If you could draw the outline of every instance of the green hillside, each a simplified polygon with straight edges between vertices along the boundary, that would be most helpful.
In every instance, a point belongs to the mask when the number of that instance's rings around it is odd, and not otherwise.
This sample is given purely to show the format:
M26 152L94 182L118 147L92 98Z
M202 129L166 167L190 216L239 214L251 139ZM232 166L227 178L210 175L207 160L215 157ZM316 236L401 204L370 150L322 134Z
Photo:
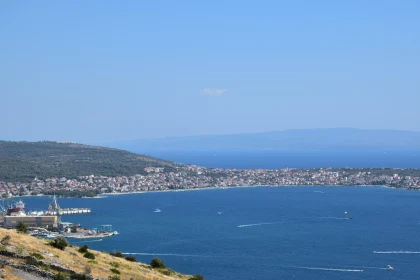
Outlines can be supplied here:
M170 162L151 157L136 154L121 150L116 149L92 146L72 143L45 142L20 142L0 141L0 181L29 181L37 177L41 179L52 177L61 177L74 178L78 176L86 175L119 176L141 174L145 174L144 167L164 167L166 172L174 169L174 164Z

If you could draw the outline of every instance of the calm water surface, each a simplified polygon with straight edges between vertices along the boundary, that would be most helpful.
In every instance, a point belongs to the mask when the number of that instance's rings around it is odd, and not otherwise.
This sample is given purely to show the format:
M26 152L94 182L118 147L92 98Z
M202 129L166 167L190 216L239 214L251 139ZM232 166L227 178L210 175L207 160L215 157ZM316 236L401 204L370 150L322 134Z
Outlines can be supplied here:
M110 224L121 234L100 241L88 240L90 248L106 251L120 250L126 253L134 253L138 261L149 262L154 255L162 258L168 266L179 272L190 274L200 273L207 279L332 279L420 279L420 273L420 192L399 190L377 187L261 187L177 192L153 193L111 196L99 199L71 199L63 198L59 200L62 207L91 207L93 212L87 215L63 216L64 221L76 222L91 228L97 227L101 224ZM46 209L50 198L46 197L24 198L29 209ZM396 269L390 272L383 269L388 263ZM354 219L345 219L345 210ZM162 209L160 213L153 212L157 208ZM75 244L81 240L71 240Z
M397 168L420 168L420 151L416 150L396 150L380 151L368 150L370 151L358 150L351 151L345 150L323 151L272 151L269 150L265 151L144 151L145 154L181 163L190 164L194 164L207 167L228 168L253 169L258 168L272 169L283 168L322 168L333 167L372 168L384 168L388 167ZM142 151L132 151L142 153Z

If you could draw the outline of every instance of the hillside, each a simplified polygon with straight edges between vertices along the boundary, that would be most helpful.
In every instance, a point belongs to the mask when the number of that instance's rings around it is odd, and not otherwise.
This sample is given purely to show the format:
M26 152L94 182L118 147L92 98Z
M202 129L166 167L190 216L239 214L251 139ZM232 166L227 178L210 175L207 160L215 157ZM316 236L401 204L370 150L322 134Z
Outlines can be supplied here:
M382 130L370 130L347 128L332 128L330 129L300 129L268 132L262 133L253 133L218 135L208 135L185 137L173 137L157 139L145 139L126 141L111 143L108 146L114 147L136 152L161 151L169 150L186 151L203 151L216 150L235 151L239 150L243 151L262 150L376 150L420 150L420 132L416 131Z
M110 148L92 146L70 143L46 142L18 142L0 141L0 180L5 181L28 181L32 180L36 177L43 179L51 177L62 177L73 178L84 175L121 176L127 175L144 174L144 167L164 167L166 171L172 170L174 166L173 163L155 158L136 154L121 150Z
M54 248L48 244L48 240L29 236L28 235L11 230L0 228L0 241L9 234L10 240L6 242L2 241L0 248L0 260L6 273L5 279L52 279L51 274L56 275L60 269L62 274L69 275L76 273L83 274L87 271L96 279L108 279L109 276L114 276L114 279L125 279L148 280L189 279L189 276L180 274L168 269L153 269L148 265L137 262L131 262L122 258L114 257L109 254L88 249L96 256L94 260L83 257L83 253L78 252L79 247L69 246L62 250ZM111 269L117 269L120 274L111 271ZM46 275L39 275L46 271ZM35 259L29 257L35 255Z

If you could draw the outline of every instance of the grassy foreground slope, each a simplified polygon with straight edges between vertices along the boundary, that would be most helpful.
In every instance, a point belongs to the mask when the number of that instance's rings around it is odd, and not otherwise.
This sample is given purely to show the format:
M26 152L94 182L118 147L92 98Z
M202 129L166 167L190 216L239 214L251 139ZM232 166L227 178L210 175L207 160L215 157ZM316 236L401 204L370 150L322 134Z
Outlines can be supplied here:
M72 143L45 142L22 142L0 141L0 180L4 181L15 182L17 181L24 182L32 180L36 177L43 179L51 177L61 177L74 178L78 176L90 175L115 176L128 176L145 173L144 167L164 167L166 172L173 169L174 165L173 163L148 156L140 155L117 149L84 145Z
M79 273L85 273L87 266L91 270L90 274L95 278L106 279L110 276L117 276L110 270L116 268L120 273L120 279L152 280L177 279L188 279L192 276L183 275L175 272L171 275L164 275L168 270L153 269L148 265L137 262L131 262L124 259L112 256L107 253L100 252L88 249L95 255L95 260L90 260L83 257L83 253L78 252L79 247L69 246L62 251L47 244L48 240L29 236L22 233L15 232L17 231L0 228L0 240L10 234L10 240L7 246L1 245L1 250L5 250L25 256L35 255L47 264L55 264L65 268L73 270ZM25 279L29 276L21 276L23 272L13 268L11 266L5 265L3 269L7 270L7 275L6 279ZM22 259L13 258L0 255L0 261L4 260L15 263L21 263ZM45 266L39 268L56 274L57 272L53 269Z

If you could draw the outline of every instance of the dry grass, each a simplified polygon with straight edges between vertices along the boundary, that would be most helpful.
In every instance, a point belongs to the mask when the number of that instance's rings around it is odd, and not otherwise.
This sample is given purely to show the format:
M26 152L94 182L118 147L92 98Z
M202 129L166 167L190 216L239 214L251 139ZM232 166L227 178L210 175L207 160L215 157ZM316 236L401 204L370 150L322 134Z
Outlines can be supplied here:
M6 275L5 279L10 280L22 280L24 279L18 276L14 275L13 274L13 269L9 267L5 267L4 269L5 269L7 273L7 277Z
M7 230L0 227L0 239L7 235L11 235L10 245L9 250L14 251L18 250L28 253L39 253L46 259L42 260L48 263L55 263L67 268L77 271L79 273L83 273L88 265L91 269L91 274L96 278L107 278L114 274L109 270L114 267L116 262L118 265L118 269L121 273L121 279L157 280L166 279L188 279L188 276L179 274L175 276L167 276L156 270L151 269L148 265L136 262L130 262L124 259L111 256L111 255L97 251L88 250L95 254L95 260L93 261L83 257L83 254L78 252L78 247L68 247L63 251L47 245L48 240L29 236L12 230ZM8 278L9 279L20 279L18 278Z

